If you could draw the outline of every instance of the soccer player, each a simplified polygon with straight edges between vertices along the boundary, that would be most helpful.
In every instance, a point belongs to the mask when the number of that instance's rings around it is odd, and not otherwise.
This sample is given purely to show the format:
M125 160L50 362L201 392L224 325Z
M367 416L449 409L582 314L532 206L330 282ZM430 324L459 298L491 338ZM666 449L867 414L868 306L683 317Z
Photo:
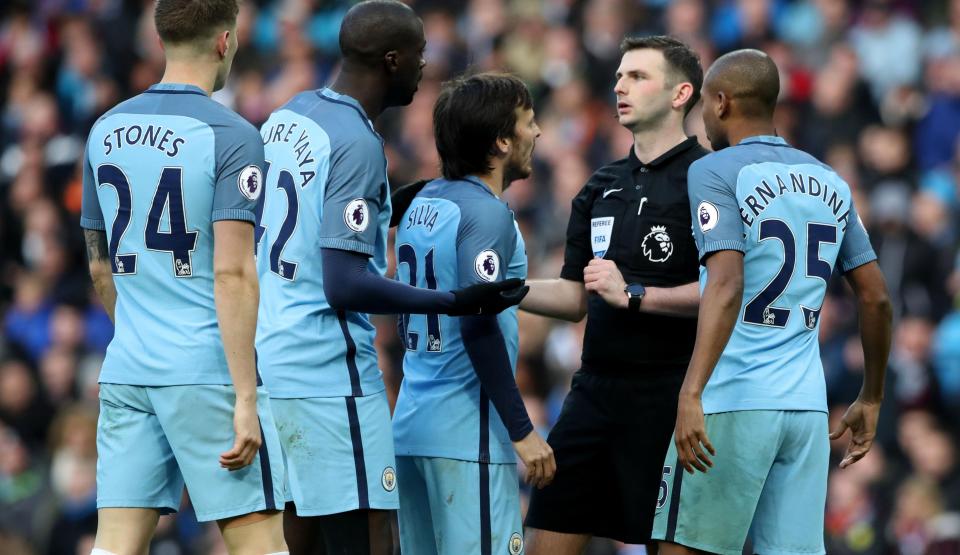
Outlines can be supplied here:
M514 380L518 343L516 308L502 313L451 318L434 314L402 317L400 329L405 346L404 377L394 413L394 429L400 497L399 520L402 552L423 555L508 553L516 555L524 551L515 453L524 461L529 482L539 487L551 482L556 467L551 449L533 428ZM434 130L444 176L425 185L401 218L397 234L398 278L413 285L449 289L511 278L525 279L527 268L525 246L511 211L499 197L512 181L530 176L535 139L541 134L535 121L531 96L522 81L510 75L480 74L453 81L445 86L434 109Z
M768 55L756 50L737 50L718 59L708 71L703 88L703 114L708 139L717 151L690 165L690 204L701 261L702 296L695 348L680 394L675 435L663 468L662 503L655 516L654 533L665 555L703 552L739 555L751 528L755 554L824 554L823 534L829 443L850 428L853 439L840 465L845 468L867 454L875 434L890 343L891 310L884 280L853 202L850 188L832 169L774 135L773 115L779 91L778 69ZM834 434L828 434L826 394L818 342L819 317L827 286L835 267L841 271L857 296L865 361L864 385Z
M424 40L422 22L407 5L393 0L374 0L357 4L344 16L339 37L343 57L342 68L332 87L302 92L272 114L261 130L268 165L257 260L262 289L257 335L257 351L262 374L271 396L288 470L287 501L292 503L285 516L285 533L292 553L392 553L391 512L398 507L394 453L389 410L374 344L375 330L366 313L398 313L494 314L519 302L525 292L519 280L482 284L454 291L416 288L385 277L387 229L391 210L384 144L371 123L387 108L410 103L422 75Z
M259 383L254 352L258 291L254 257L254 208L262 187L263 147L256 129L208 96L223 85L236 52L237 0L157 0L155 24L164 46L166 67L162 82L107 112L91 129L84 157L82 219L93 282L116 328L100 373L97 486L98 525L94 555L145 553L160 514L177 511L185 483L200 521L217 520L230 553L260 555L287 551L282 534L282 455L266 393Z

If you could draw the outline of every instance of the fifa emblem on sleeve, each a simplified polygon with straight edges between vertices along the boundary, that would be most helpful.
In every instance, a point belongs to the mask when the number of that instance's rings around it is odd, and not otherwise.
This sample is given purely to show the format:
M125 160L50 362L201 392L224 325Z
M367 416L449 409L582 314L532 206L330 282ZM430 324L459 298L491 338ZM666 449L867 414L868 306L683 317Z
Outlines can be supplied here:
M666 226L652 226L650 231L644 238L641 244L642 250L645 256L652 262L665 262L672 255L674 248L672 241L666 230Z
M238 186L242 195L249 200L254 201L258 199L262 190L262 176L260 168L255 165L250 165L242 169L238 177Z
M345 207L343 216L344 221L348 228L357 233L361 233L367 229L369 222L369 210L366 201L361 198L350 201Z
M396 474L394 468L387 466L383 471L381 479L381 484L385 491L391 492L395 489L396 485Z
M483 280L488 282L492 282L496 280L499 274L500 262L499 257L495 251L487 249L481 252L475 257L475 270L477 275Z
M523 548L523 540L522 536L518 532L514 532L510 537L508 545L509 553L512 555L518 555L522 552Z

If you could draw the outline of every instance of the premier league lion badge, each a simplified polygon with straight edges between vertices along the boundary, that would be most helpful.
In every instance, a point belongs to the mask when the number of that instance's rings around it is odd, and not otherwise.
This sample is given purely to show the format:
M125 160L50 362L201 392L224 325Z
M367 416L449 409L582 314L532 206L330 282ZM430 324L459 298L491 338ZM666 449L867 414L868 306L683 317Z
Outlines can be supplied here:
M666 226L652 226L651 230L644 238L641 245L643 253L651 262L664 262L672 255L674 248L672 241L666 230Z

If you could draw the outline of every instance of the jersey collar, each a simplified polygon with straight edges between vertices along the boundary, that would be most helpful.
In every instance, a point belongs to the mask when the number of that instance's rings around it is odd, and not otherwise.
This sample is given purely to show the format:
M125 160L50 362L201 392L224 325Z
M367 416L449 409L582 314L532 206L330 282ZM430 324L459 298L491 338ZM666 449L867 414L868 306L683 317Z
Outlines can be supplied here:
M743 145L759 143L770 145L789 146L787 142L782 137L769 135L759 135L757 136L748 137L740 141L739 145Z
M628 158L632 169L637 169L643 167L651 168L661 166L667 163L674 158L698 144L697 137L688 137L687 139L678 144L655 159L648 163L644 164L637 157L633 145L630 146Z
M485 183L479 178L473 175L468 175L463 178L463 180L480 187L489 194L493 197L498 198L489 187L486 183Z
M191 84L173 83L157 83L147 89L145 92L159 94L198 94L204 96L208 95L199 87Z

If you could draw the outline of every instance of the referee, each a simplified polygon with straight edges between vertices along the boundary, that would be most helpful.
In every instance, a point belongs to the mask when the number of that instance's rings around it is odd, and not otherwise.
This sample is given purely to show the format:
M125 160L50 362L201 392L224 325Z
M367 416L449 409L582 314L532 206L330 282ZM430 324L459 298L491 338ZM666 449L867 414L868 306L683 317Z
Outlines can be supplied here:
M542 490L534 490L526 519L528 555L575 555L581 553L592 536L602 536L628 543L649 543L653 514L661 496L662 465L675 423L678 394L694 344L698 303L698 257L692 234L686 182L689 164L708 153L695 139L685 136L683 118L698 101L703 75L698 56L683 43L667 36L624 39L615 89L619 122L634 133L634 145L628 156L596 171L572 202L563 267L559 279L527 281L532 288L520 307L535 314L575 321L588 316L580 370L573 377L572 386L548 441L555 453L558 470L554 482Z

